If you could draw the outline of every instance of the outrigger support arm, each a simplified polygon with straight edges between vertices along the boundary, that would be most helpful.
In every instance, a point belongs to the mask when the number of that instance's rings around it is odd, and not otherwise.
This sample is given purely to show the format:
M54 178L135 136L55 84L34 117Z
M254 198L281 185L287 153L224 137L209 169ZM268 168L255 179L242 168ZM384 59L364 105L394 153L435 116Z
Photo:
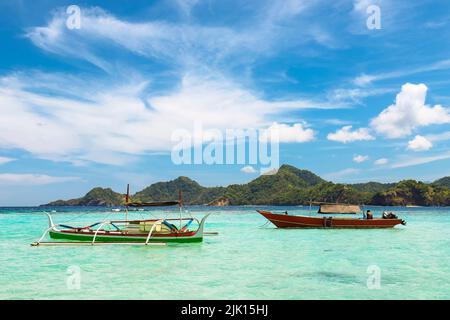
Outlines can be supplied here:
M95 233L92 241L91 244L94 245L96 238L98 233L104 225L110 225L114 226L114 224L110 221L105 221L101 223L99 227L96 231ZM148 243L153 232L157 225L159 225L162 223L163 219L162 219L160 220L159 220L155 223L153 225L150 230L148 235L146 239L145 245L148 245Z
M206 215L201 219L199 227L196 233L196 234L201 235L203 235L203 231L205 223L206 220L211 213L209 213Z
M145 245L148 245L148 243L153 232L157 225L160 225L163 221L165 219L161 219L159 220L155 223L153 225L150 230L148 235L146 239Z
M37 244L39 244L45 237L48 233L50 231L53 229L56 229L57 225L55 225L50 214L49 213L44 211L45 214L47 215L48 219L49 226L45 231L40 238L36 243Z
M113 225L111 221L105 221L103 222L102 222L97 230L96 230L91 244L94 245L97 235L101 228L105 225Z
M52 217L48 212L44 211L45 214L47 215L48 219L49 226L50 228L55 226L54 221L53 223Z
M47 228L40 238L36 243L38 246L39 244L45 237L48 233L48 232L54 228L54 226L50 226L52 227Z

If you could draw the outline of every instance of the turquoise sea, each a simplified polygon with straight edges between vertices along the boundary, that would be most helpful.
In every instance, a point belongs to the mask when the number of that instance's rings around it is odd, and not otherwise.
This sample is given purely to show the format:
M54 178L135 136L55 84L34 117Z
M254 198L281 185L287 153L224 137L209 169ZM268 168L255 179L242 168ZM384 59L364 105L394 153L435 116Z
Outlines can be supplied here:
M0 208L0 299L450 299L450 208L388 208L407 221L407 226L386 230L341 230L303 229L289 230L277 229L255 212L256 206L215 208L195 207L186 208L197 218L212 211L206 225L206 231L218 231L219 235L206 237L202 244L173 244L163 247L129 246L125 245L68 247L31 247L30 243L38 239L47 226L47 219L40 208ZM55 208L54 219L56 223L93 222L114 217L123 219L123 213L112 213L110 208L84 208ZM309 214L308 207L257 207L275 211L287 210L292 214ZM176 210L156 210L144 212L146 217L176 215ZM367 285L367 280L371 285L379 270L379 288ZM385 208L371 207L377 217ZM138 219L143 213L129 213Z

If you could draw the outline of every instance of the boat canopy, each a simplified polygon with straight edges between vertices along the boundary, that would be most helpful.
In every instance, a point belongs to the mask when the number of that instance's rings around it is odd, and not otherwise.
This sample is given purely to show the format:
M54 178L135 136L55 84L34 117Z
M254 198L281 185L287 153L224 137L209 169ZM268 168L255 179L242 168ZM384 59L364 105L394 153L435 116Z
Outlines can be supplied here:
M331 213L350 214L356 214L361 212L361 209L359 205L347 204L322 204L324 203L320 204L320 205L318 213L331 214Z
M126 206L135 207L145 207L164 206L171 206L178 205L181 203L178 201L163 201L161 202L130 202L126 203Z

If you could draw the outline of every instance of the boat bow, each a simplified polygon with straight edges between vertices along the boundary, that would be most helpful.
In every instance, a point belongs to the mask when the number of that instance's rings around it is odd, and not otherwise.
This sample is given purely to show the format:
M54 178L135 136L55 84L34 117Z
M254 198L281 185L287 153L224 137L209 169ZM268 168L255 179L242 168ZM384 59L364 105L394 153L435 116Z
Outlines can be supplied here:
M208 218L211 213L206 214L203 218L202 218L200 222L199 227L197 230L196 235L201 236L199 237L203 237L204 226L207 218Z

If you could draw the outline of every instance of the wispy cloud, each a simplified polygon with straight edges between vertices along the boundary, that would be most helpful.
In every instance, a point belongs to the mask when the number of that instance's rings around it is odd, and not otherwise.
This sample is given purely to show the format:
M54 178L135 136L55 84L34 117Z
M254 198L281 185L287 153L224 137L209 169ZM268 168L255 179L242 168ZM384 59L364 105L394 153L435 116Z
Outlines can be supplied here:
M184 76L178 89L163 95L148 93L148 82L131 79L129 83L116 83L112 86L88 79L72 83L66 81L64 75L49 75L53 80L48 87L41 80L43 76L24 75L16 74L0 79L0 109L2 113L0 124L4 132L0 138L0 148L18 148L29 152L40 158L67 161L92 161L109 164L121 164L133 160L133 156L150 152L171 150L171 133L178 129L192 130L195 122L204 123L205 129L212 128L222 130L229 128L262 128L270 126L278 115L290 110L318 107L308 101L268 101L261 98L235 83L220 77L206 77L191 75ZM314 134L311 129L303 128L304 124L291 127L279 123L283 139L308 141ZM70 86L72 96L54 87L54 83ZM216 116L219 109L221 116Z
M5 164L16 160L17 159L6 157L4 157L0 156L0 165L3 164Z
M353 104L363 104L364 98L382 95L393 92L395 92L395 90L391 88L338 88L328 93L329 100L342 103L345 102Z
M360 169L352 168L347 168L342 170L330 173L325 174L324 177L326 179L331 181L342 182L344 178L360 173L361 170Z
M318 26L309 24L297 17L313 5L314 1L287 0L266 3L247 18L253 22L246 27L235 28L231 25L216 26L182 22L171 22L160 20L153 20L141 22L131 22L123 20L100 8L81 8L82 17L80 30L69 30L65 25L67 16L63 9L56 10L47 25L28 29L26 35L34 44L44 50L57 54L85 60L108 72L117 71L104 55L106 46L110 47L109 54L113 53L117 46L139 56L155 59L160 62L172 65L185 66L205 65L226 67L227 65L244 64L258 56L266 56L278 51L288 45L306 43L313 41L323 45L330 45L332 41ZM178 1L178 7L184 14L189 16L197 1ZM297 26L297 33L279 32L287 26ZM280 47L280 41L287 37L290 41L283 41L284 47Z
M450 69L450 59L444 59L427 65L414 68L402 69L384 73L372 74L362 74L356 77L353 81L353 83L359 86L365 86L377 81L385 80L404 77L412 75L440 70L445 70Z
M420 5L420 0L416 3L386 0L353 0L353 9L350 15L350 24L349 31L356 34L363 34L374 37L379 36L379 32L374 32L366 27L366 21L372 11L366 11L370 6L375 5L380 8L381 16L381 30L376 30L381 32L384 34L393 33L403 28L407 28L413 19L411 15L406 15L407 10L412 10L412 8L416 9L416 7ZM341 6L345 6L348 5L349 0L344 0L340 2Z
M37 46L44 50L67 57L75 57L87 61L108 72L113 72L117 71L105 56L105 46L110 47L109 56L115 52L114 46L118 46L131 53L142 57L151 58L163 63L186 65L200 61L211 64L221 58L224 53L232 52L238 48L249 50L260 50L252 45L253 37L235 33L232 29L225 27L208 27L181 23L169 23L164 21L132 22L121 20L99 8L82 8L82 22L80 30L69 30L65 24L67 17L63 9L56 11L48 25L29 29L26 35Z
M357 163L361 163L367 161L369 158L369 156L365 155L356 155L353 157L353 161Z
M425 136L426 139L432 142L439 141L443 141L450 140L450 131L446 131L438 134L429 134Z
M5 185L43 185L60 183L81 180L77 177L61 177L51 176L43 174L29 174L7 173L0 173L0 184Z
M391 167L394 168L400 168L407 167L424 164L432 162L441 160L450 159L450 152L448 152L441 154L437 155L420 157L403 159L403 160L397 162L392 164Z
M237 65L247 65L259 57L267 56L294 44L298 46L312 41L325 46L333 41L325 40L324 31L297 18L315 6L315 1L290 0L275 2L267 1L250 16L248 24L201 24L189 19L177 21L167 20L128 21L99 8L82 8L81 29L75 30L66 29L66 12L61 9L55 10L48 24L27 29L26 35L38 48L71 60L75 58L86 61L107 72L103 76L35 73L10 74L0 79L0 109L3 113L0 123L7 133L0 138L0 147L26 150L40 158L80 163L91 161L115 165L128 162L143 154L169 150L171 146L171 133L178 128L192 130L194 122L200 122L213 129L238 128L266 128L276 121L282 130L284 140L307 141L312 139L314 133L304 122L290 126L279 121L289 112L305 109L332 109L341 107L333 101L302 98L280 98L276 101L265 99L263 93L245 86L229 71ZM136 56L173 74L171 85L155 89L160 82L158 76L127 65L128 59L122 60L124 54ZM201 4L196 1L178 1L176 5L184 17L191 17L193 9ZM296 34L282 31L291 28L300 24L305 28L295 28Z
M386 158L381 158L374 161L375 166L376 165L384 165L388 163L390 161Z
M327 123L325 124L337 125L341 126L350 125L354 123L353 121L342 119L325 119L323 120L319 120L322 122Z
M201 0L175 0L176 6L182 14L182 15L186 17L190 17L192 11L195 7L200 1Z

